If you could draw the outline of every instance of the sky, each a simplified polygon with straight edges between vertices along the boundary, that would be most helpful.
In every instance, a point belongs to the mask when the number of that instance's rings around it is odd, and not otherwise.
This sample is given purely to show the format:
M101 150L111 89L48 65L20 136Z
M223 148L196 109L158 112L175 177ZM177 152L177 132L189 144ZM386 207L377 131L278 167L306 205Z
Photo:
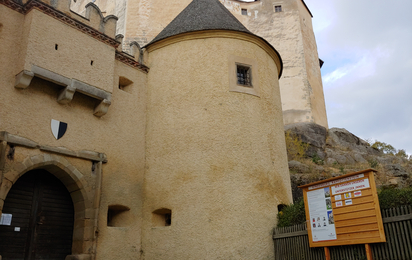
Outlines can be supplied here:
M373 141L378 140L392 145L398 149L404 149L408 154L412 154L412 4L412 0L393 0L389 1L377 0L304 0L314 16L312 20L314 28L319 57L325 62L321 70L329 127L344 128L363 139Z

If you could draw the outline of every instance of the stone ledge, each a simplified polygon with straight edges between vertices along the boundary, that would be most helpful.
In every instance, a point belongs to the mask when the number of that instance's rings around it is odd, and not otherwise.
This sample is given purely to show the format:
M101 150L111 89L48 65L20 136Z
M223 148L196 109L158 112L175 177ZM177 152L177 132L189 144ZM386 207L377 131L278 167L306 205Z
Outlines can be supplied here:
M48 152L77 158L106 163L107 162L107 158L106 154L92 151L85 150L75 151L62 147L43 146L33 141L26 138L11 134L5 131L0 131L0 141L5 141L10 144L36 149Z
M34 76L54 83L61 86L65 87L60 93L56 101L64 105L70 103L73 98L75 91L79 92L88 96L101 101L99 105L94 109L94 115L100 117L105 115L108 111L108 109L111 104L111 98L112 94L106 91L99 88L80 81L73 78L68 78L59 74L37 66L32 64L31 71L24 70L16 75L15 88L21 89L25 89L30 85L31 81Z

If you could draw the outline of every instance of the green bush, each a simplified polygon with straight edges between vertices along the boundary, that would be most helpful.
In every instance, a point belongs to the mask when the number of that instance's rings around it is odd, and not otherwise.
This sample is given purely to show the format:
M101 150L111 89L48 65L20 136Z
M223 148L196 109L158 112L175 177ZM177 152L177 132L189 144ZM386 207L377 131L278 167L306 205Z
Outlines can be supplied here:
M301 138L299 135L295 135L289 130L285 132L285 138L288 157L288 160L299 160L305 157L306 152L309 148L309 144L307 143L302 142Z
M406 205L412 205L412 187L411 187L400 189L389 187L387 188L383 188L379 191L378 196L379 198L380 208L383 209L393 208Z
M324 160L320 158L318 154L316 152L312 158L312 162L318 165L324 165Z
M378 161L375 159L371 159L373 160L369 160L368 162L371 168L377 168L378 164Z
M279 212L277 216L278 222L277 226L280 227L285 227L292 226L297 224L301 224L306 222L305 208L303 198L302 198L294 204L291 204L285 207Z

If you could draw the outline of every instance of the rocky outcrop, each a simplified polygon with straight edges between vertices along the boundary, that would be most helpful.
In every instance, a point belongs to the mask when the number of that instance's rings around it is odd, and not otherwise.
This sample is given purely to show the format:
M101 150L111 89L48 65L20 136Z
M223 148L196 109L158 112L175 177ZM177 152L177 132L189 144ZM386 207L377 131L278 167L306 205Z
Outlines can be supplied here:
M284 126L285 132L289 132L292 136L298 136L302 142L309 144L309 147L306 153L308 156L313 157L316 153L321 159L325 159L325 155L324 151L326 143L327 131L325 127L318 125L314 123L297 123Z
M389 164L384 166L385 172L390 175L394 175L392 176L397 177L407 178L411 177L411 173L406 171L400 164Z
M292 160L293 161L289 161L288 164L290 172L297 173L309 173L310 171L310 170L309 166L300 162Z
M328 146L342 149L345 149L363 154L379 155L382 153L377 149L372 147L365 141L351 133L345 129L341 128L332 128L328 130L327 144Z
M357 136L342 128L332 128L328 130L322 126L312 123L299 123L285 126L285 134L294 137L289 140L297 140L307 149L304 155L299 157L291 155L288 149L288 158L296 158L288 162L291 175L292 187L294 200L301 195L301 191L297 187L304 184L347 173L371 168L375 168L378 172L377 185L404 187L412 184L412 161L406 158L385 154Z

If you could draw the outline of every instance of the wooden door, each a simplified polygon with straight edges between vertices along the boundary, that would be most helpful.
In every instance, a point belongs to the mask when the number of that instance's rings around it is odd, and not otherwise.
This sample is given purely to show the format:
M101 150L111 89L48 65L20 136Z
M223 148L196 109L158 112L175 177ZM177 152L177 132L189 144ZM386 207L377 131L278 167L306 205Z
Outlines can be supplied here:
M6 198L3 209L3 214L12 214L12 218L11 225L0 225L0 254L3 260L35 260L39 259L50 260L64 260L66 256L71 254L73 228L74 220L74 209L70 194L65 187L56 177L44 170L35 170L29 172L24 175L13 185Z

